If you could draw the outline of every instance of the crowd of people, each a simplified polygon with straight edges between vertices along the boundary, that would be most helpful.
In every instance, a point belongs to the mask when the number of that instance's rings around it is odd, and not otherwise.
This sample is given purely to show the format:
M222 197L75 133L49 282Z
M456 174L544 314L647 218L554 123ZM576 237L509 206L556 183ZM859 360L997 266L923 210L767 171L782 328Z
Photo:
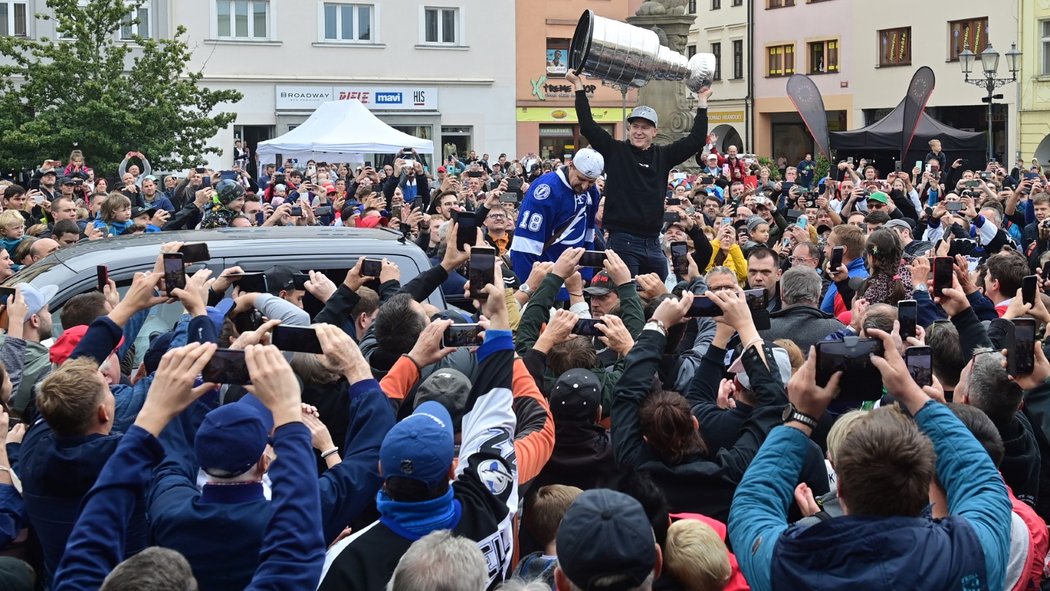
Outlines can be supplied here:
M340 284L311 269L271 268L260 290L236 267L187 273L183 282L164 260L185 246L176 234L125 290L111 281L62 304L62 335L53 335L50 305L57 288L12 280L0 350L0 434L0 589L582 590L948 589L1030 590L1046 588L1050 509L1050 365L1041 335L1050 321L1050 184L1038 163L972 165L942 152L936 139L918 166L887 171L846 157L818 176L812 155L773 171L731 145L719 152L707 132L707 89L701 89L692 132L668 145L655 144L660 117L648 106L632 110L624 142L611 137L594 122L580 79L570 70L581 128L590 145L563 160L449 154L434 164L407 148L379 166L286 161L249 174L241 157L232 170L155 175L145 155L129 151L114 180L94 172L76 150L66 163L48 159L20 184L2 181L0 280L76 244L148 232L286 225L385 228L419 244L433 266L404 281L393 262L356 259ZM162 305L179 308L179 323L151 339L139 365L129 364L145 314ZM427 303L440 289L448 308Z

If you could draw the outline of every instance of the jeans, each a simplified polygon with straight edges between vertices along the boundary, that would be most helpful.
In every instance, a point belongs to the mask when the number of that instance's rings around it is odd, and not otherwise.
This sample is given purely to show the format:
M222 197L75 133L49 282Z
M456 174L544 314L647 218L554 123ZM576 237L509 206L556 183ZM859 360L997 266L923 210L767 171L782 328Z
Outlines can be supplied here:
M637 236L624 232L610 231L606 248L615 252L625 263L634 277L640 274L655 273L664 281L668 274L668 268L667 259L662 250L659 238Z

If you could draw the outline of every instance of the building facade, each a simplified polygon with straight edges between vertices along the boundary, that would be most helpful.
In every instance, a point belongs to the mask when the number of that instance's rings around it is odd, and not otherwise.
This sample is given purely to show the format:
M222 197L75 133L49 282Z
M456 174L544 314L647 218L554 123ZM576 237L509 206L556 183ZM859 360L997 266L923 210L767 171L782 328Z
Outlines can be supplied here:
M742 150L749 151L751 144L751 119L747 117L751 95L751 49L749 29L749 13L752 3L744 0L690 0L688 8L696 14L696 20L690 30L688 52L690 57L697 53L710 53L716 56L717 66L712 87L713 92L708 111L710 132L716 135L718 148L723 151L730 145L735 145Z
M1050 160L1050 3L1036 0L1021 0L1020 29L1018 47L1023 52L1019 86L1020 98L1019 158L1027 162L1036 157L1045 167Z
M513 44L507 41L515 35L514 3L469 0L148 0L137 12L138 24L126 27L119 35L130 37L132 32L155 38L172 37L178 26L186 27L185 39L194 54L187 68L203 72L202 84L213 89L235 88L245 95L239 103L223 107L237 114L234 124L211 141L224 152L207 163L218 169L231 166L234 138L243 138L249 147L286 132L303 122L322 101L357 98L386 123L409 134L433 141L437 160L450 151L511 152L515 149L514 90L516 68ZM50 11L44 0L0 1L0 34L54 37L54 22L32 18L35 13Z
M621 21L634 14L642 0L536 0L531 2L516 2L517 35L515 44L517 67L514 114L517 124L517 156L535 153L544 158L562 158L587 145L587 140L581 135L575 111L575 100L572 86L563 79L568 69L568 49L577 24L585 10L593 10L598 16ZM623 97L619 90L604 85L598 80L584 78L583 82L591 104L593 118L605 129L616 137L622 137L624 116ZM631 89L627 95L627 108L633 108L637 93Z

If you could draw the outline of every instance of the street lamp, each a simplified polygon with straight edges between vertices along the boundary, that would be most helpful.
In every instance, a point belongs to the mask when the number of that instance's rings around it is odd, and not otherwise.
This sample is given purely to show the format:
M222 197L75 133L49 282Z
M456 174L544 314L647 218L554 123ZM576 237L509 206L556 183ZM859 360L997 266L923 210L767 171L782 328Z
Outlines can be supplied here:
M1011 74L1011 78L996 78L1000 56L999 52L995 50L989 42L986 48L978 55L971 51L967 45L959 55L960 66L964 77L964 82L983 88L988 95L981 100L988 104L987 111L988 127L987 136L987 158L990 162L994 158L992 133L993 99L1003 99L1003 94L994 94L994 90L1006 84L1016 82L1020 64L1021 52L1017 50L1016 43L1011 44L1011 48L1005 55L1008 68ZM981 62L982 76L971 78L974 63L978 58Z

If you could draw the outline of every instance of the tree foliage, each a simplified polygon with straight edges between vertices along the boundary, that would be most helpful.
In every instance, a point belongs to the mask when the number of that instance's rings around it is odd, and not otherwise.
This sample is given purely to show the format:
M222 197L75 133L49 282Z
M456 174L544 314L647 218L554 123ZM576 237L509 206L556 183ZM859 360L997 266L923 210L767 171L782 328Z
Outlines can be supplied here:
M220 112L221 105L240 101L242 94L234 90L212 91L198 84L203 74L186 70L192 53L185 41L186 29L180 25L171 39L143 38L135 34L130 40L119 40L122 25L139 23L133 16L146 0L91 0L81 7L77 0L47 0L48 14L35 14L37 21L55 20L58 39L0 36L0 156L0 166L13 170L38 165L46 159L65 160L72 149L79 148L98 175L113 175L127 151L142 151L157 169L183 169L199 164L207 153L220 154L221 150L205 145L210 138L233 122L236 114Z

